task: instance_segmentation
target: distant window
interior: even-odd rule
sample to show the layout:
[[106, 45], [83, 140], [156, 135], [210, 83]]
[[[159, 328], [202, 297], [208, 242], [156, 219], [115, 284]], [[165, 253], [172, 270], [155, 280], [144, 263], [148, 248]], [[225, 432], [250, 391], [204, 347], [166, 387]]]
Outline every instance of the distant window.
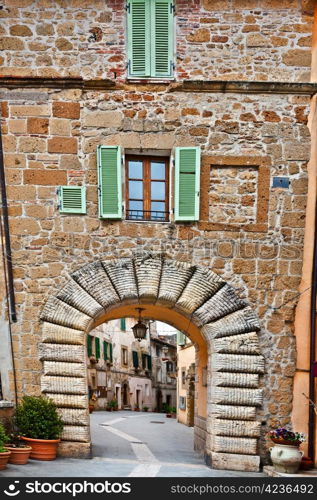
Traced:
[[124, 366], [128, 366], [128, 349], [124, 347], [122, 347], [121, 351], [122, 365]]
[[182, 387], [184, 387], [186, 383], [186, 370], [184, 369], [182, 369], [181, 373], [181, 377]]
[[179, 409], [185, 410], [186, 408], [186, 397], [180, 396], [179, 399]]
[[126, 320], [125, 318], [121, 318], [120, 321], [120, 328], [122, 331], [126, 331]]

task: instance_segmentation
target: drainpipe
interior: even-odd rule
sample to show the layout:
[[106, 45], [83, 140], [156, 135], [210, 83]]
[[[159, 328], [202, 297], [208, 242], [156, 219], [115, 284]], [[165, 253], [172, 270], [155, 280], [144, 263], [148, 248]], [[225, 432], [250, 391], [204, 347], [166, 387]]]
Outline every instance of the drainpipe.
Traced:
[[[316, 352], [316, 311], [317, 289], [317, 204], [316, 202], [315, 215], [315, 228], [314, 251], [313, 259], [312, 280], [311, 305], [311, 325], [310, 332], [311, 330], [310, 341], [310, 364], [309, 387], [309, 397], [312, 402], [315, 402], [315, 374]], [[308, 446], [308, 455], [313, 461], [315, 457], [315, 425], [316, 415], [314, 410], [314, 406], [310, 403], [309, 408], [309, 423]]]
[[8, 216], [8, 209], [6, 192], [6, 188], [4, 167], [3, 154], [2, 142], [1, 125], [0, 121], [0, 186], [1, 184], [2, 215], [4, 231], [5, 249], [5, 264], [7, 275], [8, 286], [9, 306], [9, 316], [10, 322], [17, 322], [14, 289], [13, 281], [12, 258], [10, 239]]

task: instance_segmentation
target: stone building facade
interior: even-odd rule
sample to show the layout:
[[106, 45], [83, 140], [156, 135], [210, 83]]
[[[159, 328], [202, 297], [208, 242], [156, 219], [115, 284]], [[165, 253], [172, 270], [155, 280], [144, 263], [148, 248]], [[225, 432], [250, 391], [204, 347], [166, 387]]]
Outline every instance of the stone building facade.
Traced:
[[[265, 432], [272, 427], [291, 424], [293, 381], [296, 365], [294, 315], [302, 271], [310, 134], [307, 124], [311, 100], [317, 88], [310, 80], [314, 2], [295, 0], [175, 0], [173, 15], [174, 46], [170, 77], [129, 78], [129, 68], [125, 0], [78, 0], [6, 0], [0, 12], [1, 116], [17, 319], [10, 325], [16, 374], [6, 365], [7, 399], [14, 400], [14, 380], [18, 395], [49, 393], [63, 409], [65, 424], [61, 454], [88, 453], [90, 440], [87, 419], [87, 382], [83, 369], [86, 333], [105, 321], [127, 316], [136, 317], [136, 308], [141, 301], [145, 317], [166, 321], [188, 335], [196, 346], [196, 385], [195, 428], [208, 463], [217, 468], [258, 469], [260, 456], [266, 461]], [[165, 158], [170, 183], [166, 221], [127, 220], [126, 177], [122, 166], [122, 191], [123, 211], [121, 219], [99, 218], [97, 155], [98, 146], [120, 146], [122, 156]], [[175, 220], [179, 201], [175, 195], [177, 154], [181, 148], [200, 148], [199, 216], [191, 220]], [[60, 213], [59, 186], [82, 186], [86, 188], [86, 214]], [[9, 338], [6, 302], [3, 296], [1, 336]], [[77, 391], [60, 385], [60, 376], [65, 379], [79, 376]], [[207, 387], [202, 384], [204, 370], [208, 369]], [[59, 372], [55, 362], [64, 363]], [[307, 429], [306, 419], [299, 431]]]
[[195, 346], [186, 336], [179, 332], [178, 338], [177, 353], [177, 363], [178, 367], [177, 374], [177, 418], [179, 422], [189, 426], [194, 426], [195, 408]]
[[171, 412], [173, 408], [176, 408], [176, 391], [177, 387], [176, 374], [177, 367], [176, 350], [176, 345], [173, 336], [160, 334], [157, 330], [157, 334], [152, 336], [151, 341], [151, 355], [153, 363], [152, 376], [152, 409], [158, 412], [166, 411]]
[[151, 355], [151, 342], [149, 336], [140, 342], [136, 340], [131, 329], [136, 319], [122, 318], [99, 326], [90, 332], [90, 340], [91, 349], [87, 349], [88, 388], [90, 396], [94, 395], [97, 399], [94, 404], [96, 410], [106, 409], [110, 402], [116, 400], [118, 409], [141, 409], [145, 406], [152, 410], [152, 363], [149, 359]]

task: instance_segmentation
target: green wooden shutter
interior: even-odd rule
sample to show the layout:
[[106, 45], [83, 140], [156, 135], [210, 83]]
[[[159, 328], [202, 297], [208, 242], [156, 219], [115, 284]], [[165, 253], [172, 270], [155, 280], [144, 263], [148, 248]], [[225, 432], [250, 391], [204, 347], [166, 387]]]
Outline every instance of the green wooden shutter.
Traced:
[[176, 147], [175, 166], [175, 221], [195, 221], [199, 220], [200, 186], [200, 147]]
[[111, 343], [109, 344], [110, 350], [110, 362], [113, 362], [113, 347]]
[[145, 369], [147, 368], [147, 354], [143, 353], [142, 354], [142, 368]]
[[120, 321], [120, 328], [122, 331], [126, 331], [126, 320], [125, 318], [121, 318]]
[[151, 355], [149, 355], [147, 356], [148, 364], [148, 370], [150, 370], [151, 372], [152, 368], [152, 359]]
[[139, 364], [138, 353], [137, 351], [132, 351], [132, 355], [133, 363], [134, 368], [138, 368]]
[[60, 213], [86, 214], [86, 187], [82, 186], [59, 186], [59, 201]]
[[152, 0], [151, 3], [151, 76], [158, 77], [171, 77], [173, 74], [173, 12], [171, 0]]
[[103, 342], [104, 358], [105, 362], [108, 358], [108, 342], [104, 341]]
[[148, 0], [130, 0], [128, 3], [128, 47], [129, 69], [129, 76], [135, 77], [146, 76], [150, 76], [151, 67], [150, 60], [150, 46], [151, 42], [150, 25], [150, 14], [151, 2]]
[[181, 346], [185, 345], [186, 341], [186, 337], [182, 332], [178, 331], [177, 334], [177, 343], [180, 347]]
[[93, 337], [90, 335], [88, 335], [87, 342], [87, 353], [89, 357], [93, 355], [92, 345]]
[[100, 339], [97, 337], [95, 337], [95, 353], [96, 359], [100, 359]]
[[99, 146], [97, 149], [98, 175], [98, 186], [99, 194], [98, 198], [99, 202], [99, 217], [107, 219], [118, 219], [122, 218], [122, 192], [121, 169], [121, 150], [120, 146]]

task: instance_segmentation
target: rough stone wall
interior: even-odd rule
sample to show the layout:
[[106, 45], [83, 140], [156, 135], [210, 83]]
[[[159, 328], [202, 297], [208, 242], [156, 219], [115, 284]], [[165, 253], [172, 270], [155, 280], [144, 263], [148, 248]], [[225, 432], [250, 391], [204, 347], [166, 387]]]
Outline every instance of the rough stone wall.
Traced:
[[[295, 81], [309, 81], [311, 55], [310, 50], [311, 45], [312, 17], [302, 5], [308, 2], [296, 0], [176, 0], [176, 75], [176, 79], [190, 78], [199, 79]], [[80, 75], [86, 78], [114, 78], [120, 81], [126, 78], [126, 65], [125, 0], [54, 0], [4, 0], [4, 7], [0, 12], [1, 23], [0, 32], [0, 48], [2, 52], [0, 58], [1, 71], [2, 75], [55, 77], [59, 75], [75, 77]]]
[[[140, 251], [161, 252], [169, 257], [209, 267], [245, 294], [258, 313], [263, 327], [261, 338], [263, 352], [266, 357], [265, 403], [260, 412], [268, 425], [287, 424], [290, 420], [295, 351], [293, 332], [293, 315], [300, 278], [306, 195], [306, 163], [309, 153], [309, 136], [305, 123], [310, 98], [304, 96], [268, 95], [260, 96], [151, 92], [149, 88], [145, 91], [83, 92], [77, 90], [3, 91], [3, 126], [7, 189], [10, 206], [10, 221], [18, 321], [13, 327], [19, 393], [39, 393], [39, 375], [41, 368], [37, 348], [40, 330], [39, 313], [45, 300], [65, 283], [69, 273], [98, 258], [124, 257]], [[269, 192], [269, 202], [263, 224], [253, 231], [233, 219], [230, 226], [216, 226], [207, 219], [193, 224], [113, 222], [99, 220], [97, 215], [96, 148], [97, 144], [120, 144], [126, 148], [172, 149], [175, 145], [201, 145], [203, 158], [211, 158], [202, 169], [209, 180], [215, 165], [223, 163], [224, 155], [230, 165], [238, 160], [239, 171], [249, 172], [249, 166], [263, 157], [269, 166], [269, 178], [257, 182], [257, 194], [262, 190], [261, 183], [265, 181]], [[60, 216], [58, 209], [57, 186], [66, 183], [87, 185], [87, 216]], [[273, 175], [284, 175], [290, 178], [290, 189], [272, 189]], [[202, 194], [211, 191], [202, 181]]]

